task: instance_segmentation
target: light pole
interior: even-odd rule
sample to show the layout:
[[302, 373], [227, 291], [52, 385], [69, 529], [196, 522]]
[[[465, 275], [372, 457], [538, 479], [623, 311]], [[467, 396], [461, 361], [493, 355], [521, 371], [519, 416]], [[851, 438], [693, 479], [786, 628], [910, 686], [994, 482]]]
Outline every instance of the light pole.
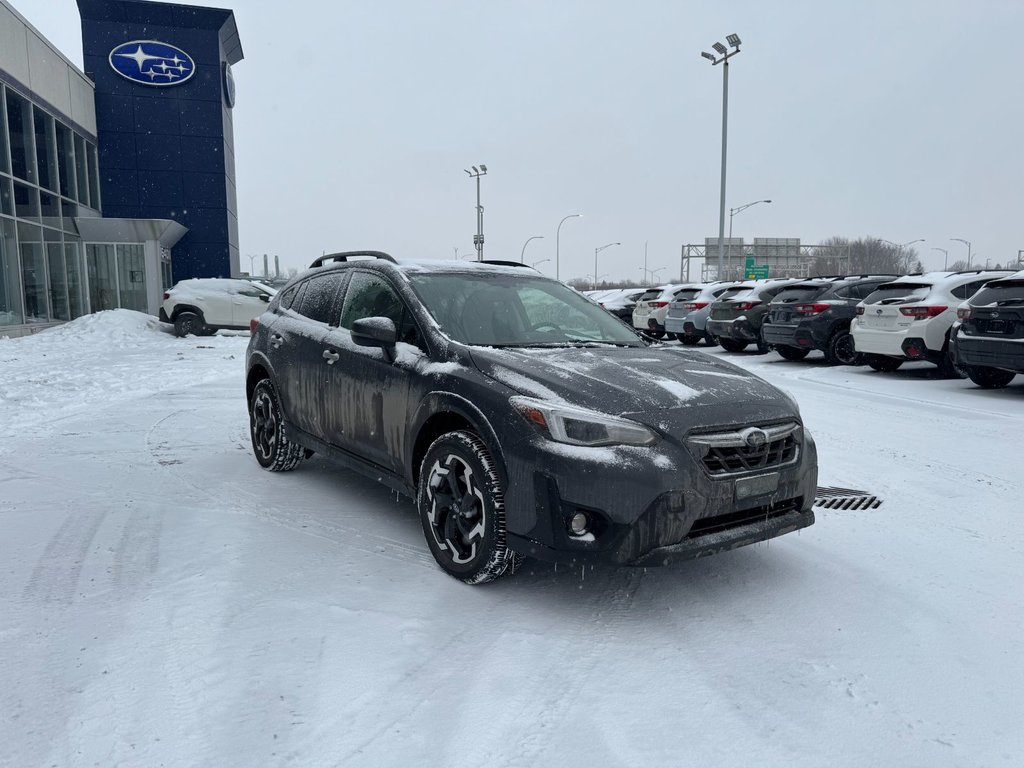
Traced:
[[258, 254], [252, 254], [248, 256], [250, 259], [250, 274], [249, 272], [250, 277], [254, 277], [254, 262], [257, 257], [258, 259]]
[[[732, 243], [733, 221], [734, 216], [752, 206], [762, 203], [772, 203], [772, 200], [768, 199], [764, 199], [749, 203], [730, 209], [729, 224], [729, 259], [730, 265], [732, 260]], [[719, 275], [719, 279], [721, 279], [721, 275]]]
[[558, 226], [556, 229], [556, 279], [560, 279], [560, 229], [562, 225], [567, 219], [577, 217], [582, 217], [582, 214], [571, 214], [566, 216], [560, 221]]
[[944, 262], [943, 271], [947, 271], [948, 259], [948, 250], [943, 248], [937, 247], [932, 247], [932, 250], [936, 250], [944, 253]]
[[668, 268], [663, 266], [663, 267], [658, 268], [647, 271], [650, 273], [652, 284], [656, 281], [654, 280], [656, 273]]
[[716, 41], [712, 46], [719, 57], [704, 51], [700, 52], [703, 57], [711, 61], [712, 65], [723, 64], [723, 107], [722, 130], [722, 150], [720, 200], [720, 214], [718, 248], [718, 279], [722, 279], [723, 263], [723, 244], [725, 221], [726, 176], [727, 144], [728, 79], [729, 59], [740, 52], [740, 38], [735, 33], [726, 37], [727, 43], [735, 49], [729, 53], [727, 47]]
[[968, 253], [967, 268], [970, 269], [972, 256], [971, 253], [971, 244], [969, 240], [958, 238], [950, 238], [951, 241], [957, 241], [966, 244], [968, 248]]
[[531, 240], [538, 239], [543, 239], [543, 236], [532, 236], [527, 239], [524, 243], [521, 253], [521, 263], [524, 263], [524, 258], [526, 247]]
[[[902, 259], [902, 255], [903, 249], [912, 244], [925, 241], [922, 237], [922, 239], [917, 239], [900, 244], [880, 238], [880, 241], [890, 245], [897, 249], [897, 258]], [[905, 265], [898, 264], [897, 266], [902, 269]]]
[[620, 245], [622, 244], [618, 242], [614, 242], [595, 248], [595, 272], [593, 273], [594, 277], [594, 289], [596, 290], [597, 286], [598, 274], [598, 261], [597, 257], [600, 252], [612, 246]]
[[532, 262], [531, 266], [536, 269], [538, 265], [542, 264], [543, 263], [551, 261], [550, 258], [546, 258], [533, 262]]
[[471, 165], [472, 171], [464, 169], [468, 176], [476, 180], [477, 216], [477, 232], [473, 240], [477, 253], [477, 260], [482, 262], [483, 258], [484, 241], [483, 226], [483, 206], [481, 205], [480, 188], [480, 177], [487, 174], [487, 166], [482, 163], [479, 167]]

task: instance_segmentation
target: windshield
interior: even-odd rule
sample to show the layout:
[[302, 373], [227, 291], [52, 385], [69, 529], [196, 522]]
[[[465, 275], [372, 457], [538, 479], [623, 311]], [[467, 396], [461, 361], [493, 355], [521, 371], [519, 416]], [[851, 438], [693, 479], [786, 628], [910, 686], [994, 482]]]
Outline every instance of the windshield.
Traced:
[[409, 274], [411, 285], [445, 334], [457, 341], [471, 345], [505, 347], [604, 345], [645, 346], [640, 337], [618, 319], [560, 282], [539, 276], [506, 274], [446, 273]]

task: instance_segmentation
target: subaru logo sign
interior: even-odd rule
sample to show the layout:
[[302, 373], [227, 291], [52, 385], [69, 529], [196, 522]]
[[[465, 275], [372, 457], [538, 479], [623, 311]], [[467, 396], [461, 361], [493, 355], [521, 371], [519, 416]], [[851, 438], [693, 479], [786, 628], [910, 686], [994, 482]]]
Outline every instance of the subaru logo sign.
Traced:
[[109, 57], [110, 66], [121, 76], [134, 82], [154, 86], [175, 86], [187, 81], [195, 74], [195, 64], [191, 57], [181, 49], [166, 43], [150, 40], [137, 40], [124, 43], [111, 50]]
[[767, 433], [762, 429], [755, 427], [752, 427], [741, 430], [740, 435], [747, 447], [751, 449], [757, 449], [762, 448], [769, 442]]

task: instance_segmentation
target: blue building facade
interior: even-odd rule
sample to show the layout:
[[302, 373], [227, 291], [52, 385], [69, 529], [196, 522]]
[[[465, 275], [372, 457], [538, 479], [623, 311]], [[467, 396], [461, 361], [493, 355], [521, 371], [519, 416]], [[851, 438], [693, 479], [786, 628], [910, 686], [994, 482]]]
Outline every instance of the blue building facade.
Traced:
[[194, 277], [228, 277], [240, 274], [232, 112], [235, 91], [230, 68], [244, 57], [232, 11], [139, 0], [77, 0], [82, 20], [84, 72], [94, 83], [102, 213], [105, 218], [172, 220], [188, 230], [173, 247], [171, 263], [174, 281]]

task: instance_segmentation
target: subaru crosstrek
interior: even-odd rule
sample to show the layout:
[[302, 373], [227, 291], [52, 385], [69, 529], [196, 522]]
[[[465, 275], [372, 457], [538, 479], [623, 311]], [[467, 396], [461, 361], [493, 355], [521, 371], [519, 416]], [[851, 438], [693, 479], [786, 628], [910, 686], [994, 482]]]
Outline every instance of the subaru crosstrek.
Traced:
[[860, 365], [863, 357], [855, 349], [850, 330], [851, 322], [856, 315], [856, 306], [880, 285], [896, 279], [898, 275], [860, 275], [812, 278], [787, 286], [772, 299], [766, 319], [762, 326], [762, 340], [787, 360], [802, 360], [813, 350], [822, 350], [827, 363], [834, 365]]
[[468, 583], [481, 583], [514, 571], [525, 556], [557, 561], [646, 565], [696, 557], [772, 538], [812, 524], [817, 474], [816, 449], [792, 398], [749, 372], [704, 354], [647, 340], [565, 285], [515, 262], [397, 262], [379, 251], [325, 255], [283, 289], [255, 321], [247, 353], [246, 386], [253, 451], [260, 465], [272, 471], [290, 470], [316, 451], [414, 498], [428, 547], [443, 571]]
[[951, 336], [954, 362], [963, 368], [971, 380], [980, 387], [993, 389], [1007, 386], [1017, 374], [1024, 374], [1024, 270], [1009, 276], [988, 282], [957, 310], [958, 321]]

